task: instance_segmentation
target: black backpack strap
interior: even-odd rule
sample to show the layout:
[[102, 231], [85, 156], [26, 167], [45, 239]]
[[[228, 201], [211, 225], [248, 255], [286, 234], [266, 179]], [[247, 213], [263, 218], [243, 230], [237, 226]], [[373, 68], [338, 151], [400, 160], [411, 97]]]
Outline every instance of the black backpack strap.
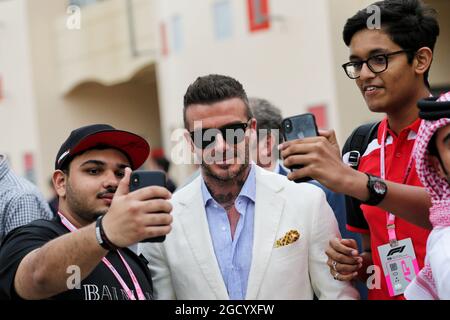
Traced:
[[[357, 170], [358, 168], [360, 159], [366, 150], [371, 141], [376, 138], [377, 132], [380, 122], [375, 122], [362, 125], [356, 128], [347, 140], [343, 148], [342, 153], [343, 156], [348, 153], [348, 163], [353, 169]], [[359, 200], [345, 195], [347, 225], [363, 230], [368, 230], [369, 228], [362, 211], [360, 207], [361, 203]]]
[[370, 142], [376, 135], [378, 127], [380, 122], [375, 122], [373, 123], [368, 123], [360, 126], [355, 129], [347, 140], [344, 146], [342, 151], [342, 155], [349, 153], [348, 163], [352, 168], [357, 169], [359, 165], [360, 158], [366, 150]]

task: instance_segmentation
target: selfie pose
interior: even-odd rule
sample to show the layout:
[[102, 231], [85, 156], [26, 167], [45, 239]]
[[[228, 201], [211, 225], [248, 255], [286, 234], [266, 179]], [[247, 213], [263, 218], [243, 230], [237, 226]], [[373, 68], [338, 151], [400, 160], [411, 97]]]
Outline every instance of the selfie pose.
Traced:
[[[439, 28], [435, 11], [418, 0], [387, 0], [374, 3], [379, 9], [382, 19], [381, 29], [367, 29], [368, 10], [363, 9], [347, 20], [343, 33], [344, 42], [349, 48], [349, 61], [342, 65], [343, 71], [358, 87], [370, 111], [385, 114], [385, 118], [372, 129], [365, 132], [362, 139], [367, 141], [366, 149], [361, 152], [351, 146], [344, 154], [342, 160], [334, 132], [326, 132], [320, 137], [291, 141], [283, 144], [281, 153], [286, 167], [300, 165], [304, 167], [289, 174], [288, 178], [294, 180], [310, 176], [332, 190], [352, 197], [347, 204], [347, 228], [351, 231], [361, 233], [363, 249], [359, 251], [354, 240], [337, 238], [332, 240], [327, 251], [329, 270], [336, 281], [347, 281], [360, 280], [369, 287], [368, 299], [403, 299], [404, 290], [424, 264], [426, 243], [431, 225], [428, 219], [428, 211], [431, 204], [429, 195], [423, 187], [417, 174], [412, 152], [421, 122], [417, 102], [431, 95], [428, 78]], [[389, 262], [392, 258], [397, 261], [406, 251], [410, 258], [406, 260], [407, 266], [396, 264], [390, 268]], [[351, 151], [358, 156], [349, 161]], [[354, 145], [350, 136], [346, 145]], [[350, 168], [351, 163], [356, 169]]]
[[129, 192], [130, 170], [139, 168], [149, 155], [149, 145], [143, 138], [130, 132], [118, 130], [108, 125], [96, 124], [75, 129], [62, 145], [56, 157], [53, 183], [59, 197], [59, 213], [53, 221], [38, 220], [14, 230], [7, 235], [0, 249], [0, 299], [115, 300], [145, 300], [153, 298], [152, 283], [145, 261], [126, 247], [145, 239], [166, 235], [170, 231], [172, 218], [170, 214], [172, 207], [168, 200], [171, 195], [165, 188], [155, 186]]

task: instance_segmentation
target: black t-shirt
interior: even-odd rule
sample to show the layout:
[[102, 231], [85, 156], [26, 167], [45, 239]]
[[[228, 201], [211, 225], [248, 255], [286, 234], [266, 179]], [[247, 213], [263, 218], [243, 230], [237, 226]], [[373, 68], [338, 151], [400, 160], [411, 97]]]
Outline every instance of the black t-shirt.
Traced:
[[[25, 256], [32, 251], [43, 246], [48, 242], [60, 236], [69, 232], [61, 223], [59, 217], [54, 218], [56, 219], [50, 221], [44, 220], [36, 220], [27, 225], [18, 228], [10, 232], [4, 240], [0, 248], [0, 300], [11, 299], [20, 299], [14, 288], [14, 280], [16, 272], [20, 263]], [[128, 300], [127, 294], [109, 268], [101, 261], [96, 268], [80, 283], [79, 288], [74, 288], [54, 296], [50, 299], [59, 300]], [[120, 253], [127, 262], [137, 279], [147, 300], [153, 299], [151, 277], [145, 262], [128, 248], [120, 249]], [[137, 295], [132, 281], [126, 269], [117, 252], [113, 251], [108, 253], [106, 257], [118, 272], [137, 299]], [[74, 276], [68, 281], [72, 288], [76, 283], [75, 268], [68, 270], [68, 278]]]

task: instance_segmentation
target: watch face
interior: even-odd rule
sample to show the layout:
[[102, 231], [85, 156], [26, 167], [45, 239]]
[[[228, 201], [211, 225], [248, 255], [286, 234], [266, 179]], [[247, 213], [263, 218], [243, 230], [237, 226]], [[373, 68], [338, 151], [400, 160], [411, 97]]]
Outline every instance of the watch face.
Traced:
[[373, 186], [374, 191], [378, 194], [382, 194], [381, 195], [385, 193], [386, 189], [385, 185], [383, 185], [385, 184], [379, 181], [376, 181]]

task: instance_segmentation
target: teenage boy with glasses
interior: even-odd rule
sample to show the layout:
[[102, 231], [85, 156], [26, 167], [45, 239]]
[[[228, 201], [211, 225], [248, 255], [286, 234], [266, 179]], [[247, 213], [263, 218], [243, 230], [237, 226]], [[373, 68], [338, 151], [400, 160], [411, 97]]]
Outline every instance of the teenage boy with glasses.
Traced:
[[249, 162], [250, 137], [255, 135], [256, 122], [251, 113], [247, 96], [241, 84], [233, 78], [219, 75], [210, 75], [197, 79], [188, 89], [184, 99], [184, 113], [185, 127], [190, 134], [186, 134], [193, 153], [201, 160], [201, 175], [175, 194], [172, 199], [174, 220], [172, 232], [162, 244], [140, 244], [139, 248], [149, 260], [149, 267], [154, 278], [155, 298], [160, 299], [312, 299], [314, 293], [320, 299], [350, 299], [359, 297], [357, 291], [347, 282], [334, 281], [328, 270], [325, 250], [330, 240], [340, 235], [336, 220], [322, 190], [311, 184], [298, 184], [288, 181], [285, 177], [261, 168]]
[[[420, 122], [418, 115], [417, 101], [430, 96], [428, 76], [433, 56], [433, 50], [439, 31], [434, 11], [417, 0], [385, 0], [373, 4], [379, 7], [382, 21], [381, 29], [367, 29], [367, 22], [370, 16], [365, 8], [348, 20], [344, 28], [344, 41], [350, 49], [350, 62], [343, 65], [346, 74], [355, 81], [371, 111], [386, 114], [386, 118], [379, 124], [376, 138], [370, 142], [365, 153], [360, 159], [358, 170], [354, 170], [341, 161], [334, 132], [324, 132], [322, 137], [289, 142], [281, 146], [285, 166], [304, 165], [304, 167], [290, 174], [289, 179], [297, 179], [309, 175], [336, 192], [344, 193], [355, 198], [357, 210], [348, 210], [347, 217], [348, 230], [362, 233], [364, 251], [358, 253], [355, 242], [347, 239], [333, 239], [327, 251], [330, 272], [336, 280], [349, 281], [358, 279], [365, 281], [375, 271], [374, 277], [370, 278], [369, 299], [403, 299], [403, 290], [424, 262], [426, 241], [431, 227], [428, 217], [430, 200], [417, 175], [412, 157], [412, 151]], [[409, 259], [398, 260], [403, 264], [389, 263], [396, 259], [404, 258], [402, 253], [408, 253]], [[368, 269], [372, 264], [376, 267]]]

